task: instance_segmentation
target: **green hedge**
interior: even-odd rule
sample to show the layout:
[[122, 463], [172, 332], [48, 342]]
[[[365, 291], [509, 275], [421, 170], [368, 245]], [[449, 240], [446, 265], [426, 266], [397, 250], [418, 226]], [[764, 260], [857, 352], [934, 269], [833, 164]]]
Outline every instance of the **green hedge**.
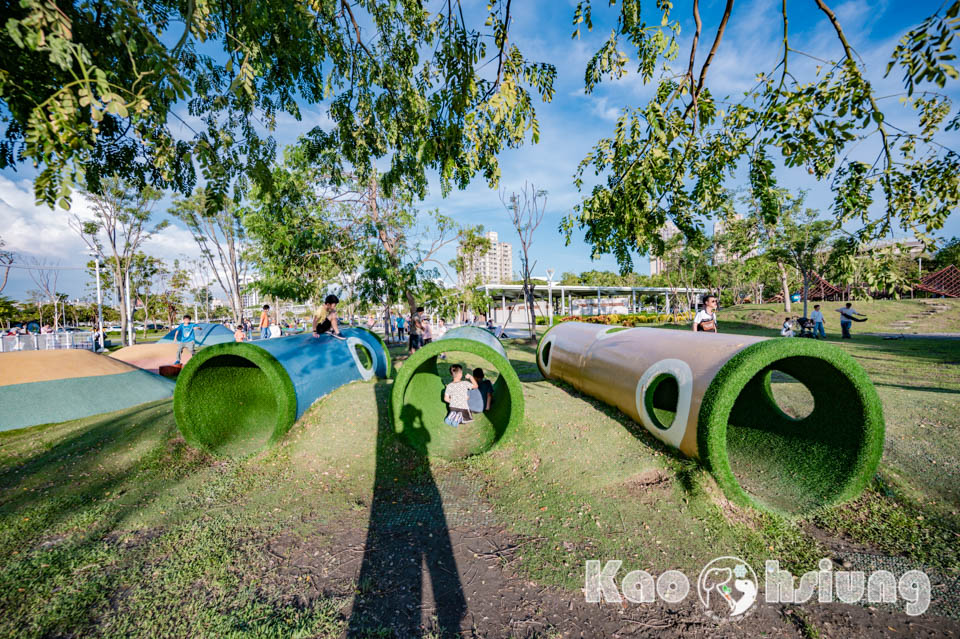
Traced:
[[[652, 313], [641, 313], [639, 314], [611, 314], [584, 316], [555, 316], [553, 324], [569, 321], [573, 321], [630, 327], [648, 324], [660, 324], [674, 321], [675, 316], [671, 313], [656, 314]], [[692, 320], [693, 315], [689, 310], [676, 314], [676, 320], [683, 322]], [[536, 325], [547, 325], [549, 319], [545, 317], [536, 317]]]

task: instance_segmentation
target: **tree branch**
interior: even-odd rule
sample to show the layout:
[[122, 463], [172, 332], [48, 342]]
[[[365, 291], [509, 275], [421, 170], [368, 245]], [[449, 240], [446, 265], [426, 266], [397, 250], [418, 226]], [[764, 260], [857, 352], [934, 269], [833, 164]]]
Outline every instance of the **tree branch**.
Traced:
[[354, 28], [358, 44], [367, 54], [372, 60], [376, 60], [361, 39], [360, 28], [351, 9], [347, 0], [341, 0], [341, 6], [344, 8], [350, 19]]
[[699, 0], [693, 0], [693, 15], [696, 27], [691, 47], [689, 64], [687, 74], [691, 95], [695, 101], [694, 90], [695, 92], [694, 77], [695, 57], [702, 28], [702, 23], [699, 11]]

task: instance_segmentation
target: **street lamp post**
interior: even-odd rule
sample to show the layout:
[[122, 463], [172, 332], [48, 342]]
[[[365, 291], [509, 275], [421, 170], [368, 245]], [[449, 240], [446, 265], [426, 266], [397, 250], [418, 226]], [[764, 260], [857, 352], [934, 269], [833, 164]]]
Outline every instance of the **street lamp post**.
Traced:
[[552, 268], [547, 268], [546, 272], [548, 279], [548, 312], [549, 320], [548, 327], [552, 327], [553, 323], [553, 317], [554, 315], [552, 303], [552, 296], [553, 276], [556, 270]]
[[100, 256], [98, 252], [91, 253], [95, 260], [96, 279], [97, 289], [97, 339], [100, 351], [104, 350], [104, 335], [102, 313], [102, 296], [100, 270]]

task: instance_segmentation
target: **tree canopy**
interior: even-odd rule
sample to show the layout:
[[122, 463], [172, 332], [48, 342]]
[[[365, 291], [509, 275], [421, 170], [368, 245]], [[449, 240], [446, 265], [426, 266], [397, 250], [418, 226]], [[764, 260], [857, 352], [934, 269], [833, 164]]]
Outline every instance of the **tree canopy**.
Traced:
[[[575, 227], [583, 228], [594, 254], [614, 254], [622, 269], [629, 270], [634, 252], [662, 254], [665, 247], [659, 232], [669, 219], [690, 239], [703, 234], [702, 219], [730, 214], [732, 204], [726, 188], [740, 170], [748, 172], [750, 188], [764, 217], [772, 223], [780, 214], [777, 162], [787, 169], [801, 168], [828, 184], [834, 195], [832, 214], [838, 222], [857, 221], [860, 239], [883, 236], [899, 226], [926, 241], [960, 203], [960, 155], [935, 140], [940, 131], [960, 128], [960, 119], [948, 97], [936, 91], [958, 75], [950, 45], [960, 26], [960, 1], [954, 0], [907, 33], [892, 52], [886, 74], [901, 73], [904, 89], [899, 98], [917, 113], [909, 129], [890, 123], [877, 93], [867, 78], [865, 65], [852, 46], [835, 13], [822, 0], [790, 5], [815, 11], [829, 23], [844, 55], [837, 60], [823, 61], [808, 73], [796, 60], [809, 55], [791, 44], [787, 1], [781, 1], [782, 53], [778, 61], [757, 61], [755, 86], [738, 99], [722, 96], [723, 87], [711, 86], [709, 69], [720, 46], [737, 46], [722, 39], [730, 22], [744, 17], [733, 13], [734, 0], [727, 0], [707, 55], [697, 64], [703, 26], [698, 0], [683, 5], [691, 8], [696, 26], [689, 48], [689, 62], [680, 59], [680, 27], [671, 2], [658, 2], [656, 11], [641, 11], [641, 0], [611, 0], [617, 25], [586, 67], [585, 88], [589, 94], [599, 83], [624, 76], [633, 63], [645, 84], [656, 84], [654, 95], [645, 105], [624, 109], [612, 136], [602, 138], [580, 164], [574, 182], [582, 189], [590, 171], [603, 178], [561, 226], [569, 236]], [[575, 37], [593, 26], [594, 8], [592, 0], [580, 0], [574, 15]]]
[[[67, 207], [73, 185], [81, 178], [91, 191], [99, 191], [100, 176], [117, 174], [138, 182], [189, 194], [197, 180], [194, 159], [214, 193], [223, 195], [228, 187], [243, 189], [249, 180], [269, 187], [274, 144], [269, 135], [281, 113], [301, 118], [299, 103], [328, 105], [332, 125], [311, 130], [312, 155], [334, 181], [348, 168], [366, 177], [382, 157], [390, 164], [381, 184], [387, 192], [404, 180], [422, 195], [426, 187], [426, 170], [437, 170], [444, 189], [463, 186], [478, 172], [495, 186], [499, 177], [498, 152], [539, 137], [533, 94], [548, 102], [553, 95], [554, 66], [528, 61], [509, 38], [510, 0], [490, 0], [486, 23], [478, 27], [465, 18], [459, 2], [396, 0], [278, 0], [266, 4], [215, 0], [202, 2], [82, 0], [54, 4], [41, 0], [6, 3], [4, 28], [0, 33], [0, 102], [6, 112], [0, 144], [0, 168], [30, 162], [41, 171], [34, 184], [38, 200]], [[171, 127], [179, 119], [193, 134], [180, 140]], [[187, 114], [204, 122], [199, 131], [186, 121]]]

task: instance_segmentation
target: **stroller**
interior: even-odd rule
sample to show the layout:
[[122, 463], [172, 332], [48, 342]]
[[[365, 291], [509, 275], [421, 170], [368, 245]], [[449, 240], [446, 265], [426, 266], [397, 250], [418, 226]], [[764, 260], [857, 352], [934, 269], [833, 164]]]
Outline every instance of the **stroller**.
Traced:
[[814, 328], [815, 324], [811, 319], [804, 317], [798, 317], [796, 322], [800, 329], [798, 337], [805, 338], [815, 338]]

